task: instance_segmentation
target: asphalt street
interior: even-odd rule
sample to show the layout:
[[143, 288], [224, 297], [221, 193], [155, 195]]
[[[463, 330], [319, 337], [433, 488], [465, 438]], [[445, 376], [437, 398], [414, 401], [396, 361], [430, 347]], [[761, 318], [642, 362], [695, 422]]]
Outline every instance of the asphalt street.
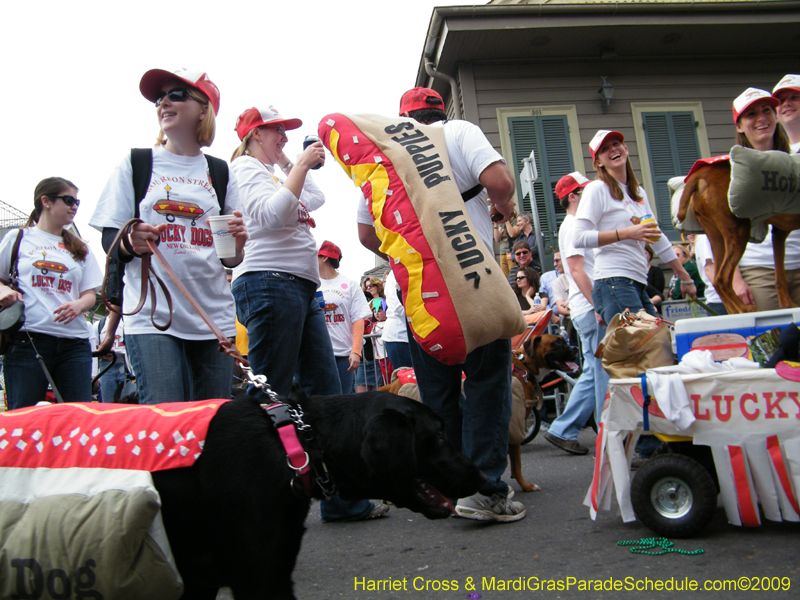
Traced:
[[[592, 521], [583, 500], [592, 478], [593, 450], [586, 456], [572, 456], [546, 442], [541, 434], [523, 449], [524, 477], [540, 485], [543, 491], [523, 494], [512, 480], [517, 499], [528, 507], [524, 520], [505, 524], [485, 523], [457, 518], [431, 521], [415, 513], [394, 507], [385, 518], [368, 522], [325, 524], [320, 521], [318, 502], [313, 504], [294, 577], [297, 599], [408, 600], [422, 598], [437, 600], [475, 600], [621, 598], [689, 599], [696, 598], [800, 598], [800, 524], [763, 522], [762, 527], [747, 529], [729, 525], [720, 503], [711, 523], [697, 538], [670, 540], [678, 550], [705, 550], [697, 555], [670, 553], [659, 556], [635, 554], [617, 542], [657, 536], [639, 522], [623, 524], [615, 505]], [[588, 428], [580, 436], [581, 443], [592, 446], [596, 435]], [[732, 591], [727, 581], [749, 589]], [[227, 589], [220, 593], [219, 600], [232, 598]], [[727, 584], [729, 591], [712, 591]], [[693, 581], [699, 589], [691, 591]]]

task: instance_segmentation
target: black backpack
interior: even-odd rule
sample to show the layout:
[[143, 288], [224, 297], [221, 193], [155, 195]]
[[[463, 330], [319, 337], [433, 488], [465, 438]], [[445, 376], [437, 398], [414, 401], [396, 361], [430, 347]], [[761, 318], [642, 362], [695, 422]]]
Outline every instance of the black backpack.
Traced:
[[[153, 154], [151, 148], [132, 148], [131, 153], [132, 177], [134, 191], [135, 205], [134, 214], [135, 218], [139, 218], [139, 206], [146, 194], [152, 175]], [[123, 279], [125, 264], [117, 258], [109, 257], [108, 264], [108, 274], [106, 286], [106, 297], [112, 305], [122, 306], [123, 290]], [[204, 155], [207, 161], [212, 184], [218, 199], [221, 212], [223, 210], [229, 178], [228, 164], [223, 160], [209, 155]]]

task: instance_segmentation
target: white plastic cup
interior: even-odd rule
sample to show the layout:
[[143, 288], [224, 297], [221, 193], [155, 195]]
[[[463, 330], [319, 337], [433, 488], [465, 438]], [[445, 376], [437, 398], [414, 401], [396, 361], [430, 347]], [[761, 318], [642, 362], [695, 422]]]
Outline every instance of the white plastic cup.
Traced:
[[232, 234], [227, 231], [228, 221], [233, 217], [230, 215], [220, 215], [218, 216], [209, 216], [208, 218], [212, 233], [215, 250], [220, 259], [236, 257], [236, 247], [235, 240]]

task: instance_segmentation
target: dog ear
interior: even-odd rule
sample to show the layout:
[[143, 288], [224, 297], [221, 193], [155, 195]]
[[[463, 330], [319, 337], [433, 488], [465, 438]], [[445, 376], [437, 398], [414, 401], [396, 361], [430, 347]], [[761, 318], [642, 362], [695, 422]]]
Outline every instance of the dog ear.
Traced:
[[412, 416], [391, 408], [386, 408], [380, 413], [369, 418], [364, 427], [364, 434], [361, 449], [361, 456], [367, 465], [369, 476], [379, 475], [383, 478], [405, 480], [413, 477], [416, 467], [416, 461], [414, 437], [414, 421]]
[[533, 336], [527, 340], [524, 345], [524, 349], [527, 355], [532, 358], [535, 354], [538, 347], [541, 342], [541, 336]]

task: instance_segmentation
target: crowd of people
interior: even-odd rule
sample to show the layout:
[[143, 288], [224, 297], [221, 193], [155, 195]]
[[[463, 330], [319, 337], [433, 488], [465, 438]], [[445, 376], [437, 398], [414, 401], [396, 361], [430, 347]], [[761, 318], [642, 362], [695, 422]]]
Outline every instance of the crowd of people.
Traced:
[[[109, 177], [89, 223], [102, 233], [104, 251], [124, 266], [124, 339], [116, 317], [101, 326], [99, 338], [117, 341], [104, 346], [101, 361], [120, 361], [101, 384], [104, 401], [118, 396], [130, 364], [140, 404], [230, 397], [234, 363], [159, 263], [142, 260], [156, 243], [192, 295], [228, 338], [246, 330], [245, 350], [254, 372], [264, 375], [277, 394], [288, 395], [294, 380], [310, 395], [333, 395], [375, 389], [386, 379], [386, 364], [414, 367], [422, 401], [444, 419], [447, 438], [484, 471], [488, 481], [476, 495], [456, 500], [456, 513], [465, 518], [506, 522], [522, 519], [527, 511], [503, 479], [511, 414], [511, 344], [500, 338], [468, 352], [464, 364], [446, 365], [434, 358], [411, 336], [395, 274], [356, 281], [340, 273], [342, 250], [330, 240], [317, 245], [312, 214], [326, 202], [310, 171], [326, 162], [321, 142], [309, 144], [294, 162], [284, 153], [288, 132], [302, 126], [300, 119], [283, 117], [274, 107], [246, 109], [234, 126], [241, 142], [228, 163], [202, 152], [214, 140], [221, 93], [205, 72], [151, 70], [141, 77], [140, 93], [155, 105], [159, 132], [154, 149], [126, 154]], [[532, 322], [550, 308], [555, 323], [571, 322], [581, 347], [583, 367], [566, 408], [544, 435], [549, 442], [572, 454], [587, 454], [577, 435], [589, 420], [601, 414], [609, 377], [594, 354], [607, 322], [624, 309], [657, 315], [657, 306], [666, 300], [703, 295], [714, 311], [725, 311], [713, 287], [715, 261], [706, 236], [693, 237], [688, 245], [674, 245], [658, 227], [651, 205], [634, 172], [622, 132], [600, 129], [587, 144], [597, 176], [592, 182], [578, 171], [563, 176], [554, 187], [558, 204], [568, 213], [559, 230], [553, 270], [543, 272], [542, 238], [529, 213], [515, 213], [515, 180], [504, 160], [475, 124], [447, 120], [441, 96], [429, 88], [415, 88], [402, 96], [399, 115], [442, 130], [455, 181], [484, 245], [501, 244], [501, 264], [525, 318]], [[92, 328], [82, 315], [93, 307], [104, 275], [89, 246], [68, 230], [80, 205], [77, 185], [53, 176], [36, 185], [31, 216], [23, 229], [9, 231], [0, 245], [0, 307], [24, 301], [26, 322], [14, 336], [3, 360], [8, 408], [28, 407], [44, 399], [49, 384], [71, 402], [91, 400]], [[759, 150], [800, 151], [800, 76], [790, 74], [770, 92], [750, 89], [732, 102], [737, 144]], [[750, 244], [736, 274], [734, 289], [746, 303], [777, 309], [770, 237], [762, 244]], [[389, 506], [367, 500], [344, 501], [335, 496], [323, 501], [322, 518], [327, 521], [373, 518], [384, 515]], [[227, 215], [227, 230], [235, 240], [235, 255], [218, 259], [206, 217]], [[800, 300], [800, 233], [794, 231], [787, 242], [787, 272], [796, 302]], [[366, 204], [360, 203], [356, 217], [362, 245], [385, 258]], [[156, 292], [139, 299], [147, 267], [165, 283], [174, 303], [158, 302]], [[659, 269], [650, 263], [655, 254], [675, 273], [669, 290]]]

